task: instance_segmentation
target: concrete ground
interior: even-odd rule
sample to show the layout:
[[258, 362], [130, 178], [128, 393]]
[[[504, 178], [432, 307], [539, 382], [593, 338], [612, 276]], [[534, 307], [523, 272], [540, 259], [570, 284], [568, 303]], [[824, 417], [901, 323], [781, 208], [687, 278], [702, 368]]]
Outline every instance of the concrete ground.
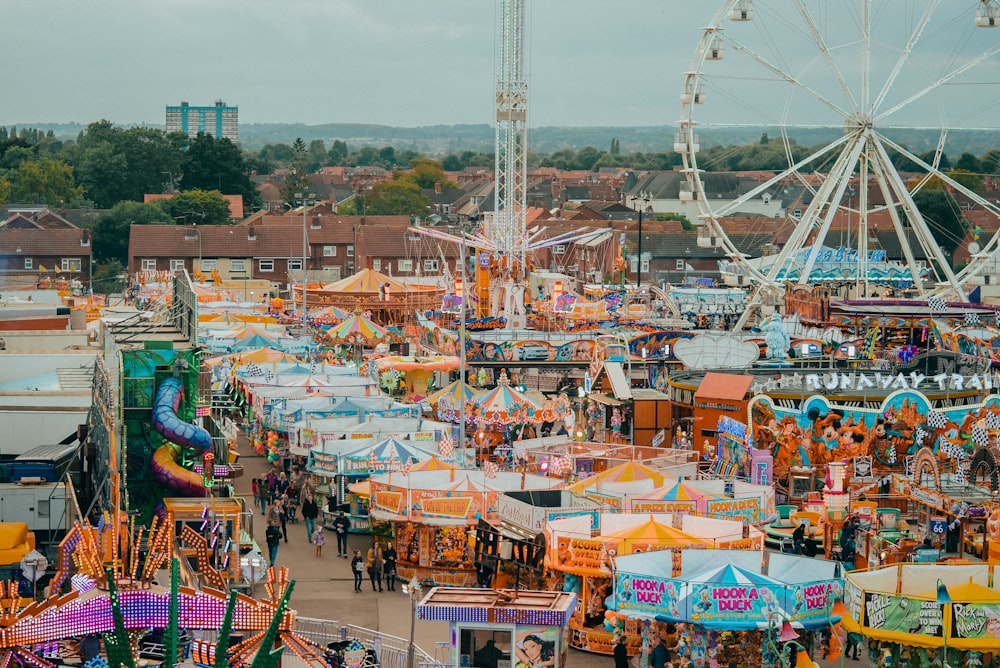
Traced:
[[[350, 560], [336, 557], [336, 539], [330, 531], [322, 557], [317, 558], [306, 534], [305, 526], [299, 513], [299, 522], [287, 524], [288, 543], [280, 543], [277, 564], [289, 567], [291, 577], [296, 582], [290, 605], [300, 616], [337, 621], [376, 630], [381, 633], [408, 639], [410, 634], [410, 601], [397, 584], [397, 592], [373, 592], [370, 583], [366, 578], [361, 594], [353, 591], [353, 576], [349, 568]], [[417, 620], [415, 631], [416, 644], [429, 654], [443, 661], [451, 655], [444, 652], [450, 647], [448, 622], [430, 622]], [[236, 480], [237, 494], [246, 498], [248, 507], [252, 505], [250, 480], [264, 474], [271, 466], [263, 457], [242, 455], [240, 461], [245, 471], [244, 476]], [[570, 664], [575, 668], [607, 668], [613, 665], [613, 657], [570, 650]], [[267, 555], [264, 534], [266, 524], [258, 506], [253, 527], [254, 538]], [[372, 543], [369, 536], [351, 534], [349, 538], [349, 550], [359, 549], [364, 554]], [[848, 661], [847, 666], [860, 667], [868, 663]], [[821, 661], [820, 666], [830, 668], [840, 663], [831, 664]], [[259, 594], [263, 596], [263, 585], [258, 585]], [[756, 665], [751, 661], [746, 666]]]

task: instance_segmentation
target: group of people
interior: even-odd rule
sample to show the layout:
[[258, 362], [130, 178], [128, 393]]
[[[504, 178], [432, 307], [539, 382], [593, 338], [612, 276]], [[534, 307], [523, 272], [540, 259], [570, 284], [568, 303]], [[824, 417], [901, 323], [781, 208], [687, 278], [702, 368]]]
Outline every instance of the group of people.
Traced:
[[319, 510], [313, 494], [312, 486], [300, 476], [288, 477], [284, 471], [277, 473], [270, 471], [262, 478], [252, 480], [251, 487], [255, 502], [260, 506], [262, 514], [266, 516], [267, 527], [265, 537], [271, 566], [275, 566], [279, 546], [282, 541], [288, 543], [287, 525], [289, 521], [296, 522], [296, 511], [300, 504], [308, 541], [316, 547], [316, 557], [322, 556], [322, 547], [326, 541], [322, 526], [317, 526]]
[[395, 591], [396, 575], [397, 553], [391, 542], [387, 542], [384, 547], [375, 542], [363, 558], [361, 550], [355, 550], [351, 563], [351, 570], [354, 575], [354, 592], [361, 592], [364, 576], [366, 571], [371, 583], [372, 591], [383, 592], [383, 577], [385, 584], [385, 589], [389, 591]]

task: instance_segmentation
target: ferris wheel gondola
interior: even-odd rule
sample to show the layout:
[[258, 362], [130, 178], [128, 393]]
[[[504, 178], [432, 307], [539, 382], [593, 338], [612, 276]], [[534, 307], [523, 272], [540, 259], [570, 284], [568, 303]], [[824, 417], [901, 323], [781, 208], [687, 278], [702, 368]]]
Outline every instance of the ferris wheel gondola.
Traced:
[[[680, 121], [673, 148], [682, 156], [686, 185], [680, 185], [679, 200], [697, 207], [698, 246], [720, 249], [722, 274], [728, 284], [751, 289], [751, 305], [735, 325], [744, 328], [759, 306], [776, 306], [786, 285], [835, 284], [855, 299], [877, 296], [877, 287], [906, 288], [916, 295], [966, 301], [968, 288], [988, 273], [1000, 273], [996, 264], [998, 236], [975, 240], [968, 264], [957, 271], [940, 239], [959, 245], [963, 231], [945, 228], [918, 206], [921, 191], [945, 188], [977, 214], [1000, 221], [1000, 208], [958, 179], [942, 161], [949, 131], [994, 126], [990, 116], [1000, 96], [982, 77], [996, 65], [1000, 46], [991, 30], [1000, 20], [999, 0], [852, 0], [834, 5], [822, 0], [726, 0], [705, 29], [682, 81]], [[732, 168], [700, 157], [706, 132], [722, 128], [776, 131], [775, 147], [762, 148], [781, 162], [752, 187], [722, 200], [706, 183], [706, 173]], [[758, 219], [762, 231], [787, 223], [787, 235], [769, 257], [753, 257], [726, 233], [725, 219], [748, 214], [760, 198], [781, 200], [779, 219]], [[930, 152], [907, 146], [919, 138], [914, 131], [936, 130], [938, 141]], [[885, 251], [890, 249], [898, 259], [890, 262]]]

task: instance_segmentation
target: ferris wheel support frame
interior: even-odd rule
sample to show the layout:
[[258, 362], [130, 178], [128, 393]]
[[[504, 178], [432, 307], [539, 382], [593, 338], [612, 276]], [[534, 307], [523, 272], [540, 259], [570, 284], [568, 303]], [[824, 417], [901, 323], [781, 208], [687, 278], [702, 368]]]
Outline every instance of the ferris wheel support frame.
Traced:
[[[683, 83], [678, 141], [688, 188], [687, 200], [698, 205], [699, 244], [722, 248], [733, 263], [742, 286], [749, 283], [751, 304], [738, 321], [737, 328], [743, 327], [757, 305], [781, 289], [782, 275], [796, 262], [797, 284], [808, 284], [819, 260], [818, 248], [799, 256], [805, 243], [822, 246], [839, 211], [847, 211], [849, 236], [856, 236], [855, 294], [867, 296], [873, 280], [869, 238], [873, 213], [887, 215], [900, 242], [903, 261], [919, 295], [950, 295], [967, 302], [964, 284], [985, 269], [987, 261], [1000, 255], [1000, 233], [993, 234], [965, 268], [956, 272], [931, 230], [932, 221], [923, 218], [912, 196], [936, 177], [999, 219], [1000, 209], [939, 170], [948, 128], [943, 119], [938, 145], [930, 165], [884, 135], [885, 130], [912, 126], [886, 124], [891, 116], [947, 85], [1000, 52], [1000, 41], [969, 49], [972, 53], [954, 54], [943, 74], [926, 72], [916, 51], [931, 37], [941, 37], [929, 27], [943, 6], [953, 8], [940, 0], [929, 0], [906, 21], [911, 26], [900, 36], [901, 48], [893, 48], [889, 74], [876, 85], [873, 69], [876, 54], [890, 47], [875, 37], [875, 28], [886, 20], [874, 0], [860, 0], [854, 13], [857, 38], [839, 42], [823, 29], [806, 0], [794, 0], [800, 37], [820, 52], [814, 61], [786, 60], [775, 50], [775, 41], [741, 40], [742, 31], [731, 32], [724, 24], [727, 18], [740, 24], [765, 18], [789, 18], [779, 4], [753, 7], [745, 0], [728, 0], [720, 4], [709, 26], [704, 29]], [[698, 160], [697, 105], [705, 103], [705, 83], [714, 90], [714, 71], [708, 62], [722, 60], [726, 46], [741, 56], [740, 60], [790, 90], [783, 113], [776, 116], [763, 107], [750, 110], [780, 127], [786, 162], [792, 166], [717, 209], [709, 201]], [[765, 267], [741, 253], [722, 228], [722, 218], [775, 185], [795, 175], [813, 198], [773, 263]], [[796, 163], [788, 129], [793, 91], [826, 108], [844, 121], [844, 136]], [[840, 66], [851, 61], [838, 61], [835, 50], [849, 45], [859, 50], [860, 78], [852, 88]], [[807, 178], [801, 169], [839, 147], [841, 153], [818, 186], [815, 178]], [[890, 156], [890, 150], [927, 170], [917, 183], [903, 181]], [[902, 91], [901, 101], [883, 110], [883, 105], [911, 67], [925, 76], [914, 89]], [[816, 86], [810, 68], [824, 61], [830, 86]], [[855, 207], [843, 198], [854, 181], [859, 181]], [[991, 28], [998, 23], [982, 21], [979, 9], [974, 26]], [[882, 192], [885, 204], [873, 199], [872, 186]], [[923, 280], [928, 265], [936, 284]], [[856, 226], [851, 225], [851, 214], [857, 214]], [[926, 262], [917, 260], [919, 247]], [[976, 44], [963, 38], [960, 44]], [[950, 15], [941, 22], [953, 23]]]

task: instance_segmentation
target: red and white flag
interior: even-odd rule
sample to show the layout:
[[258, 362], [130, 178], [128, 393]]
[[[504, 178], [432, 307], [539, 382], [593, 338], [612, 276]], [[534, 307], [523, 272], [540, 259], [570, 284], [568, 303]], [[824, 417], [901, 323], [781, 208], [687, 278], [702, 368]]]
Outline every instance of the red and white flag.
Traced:
[[483, 463], [482, 469], [484, 473], [487, 478], [495, 478], [499, 470], [499, 467], [496, 462], [491, 461], [487, 461]]
[[439, 442], [439, 452], [444, 459], [452, 459], [454, 452], [454, 442], [449, 434], [445, 434]]
[[402, 474], [406, 476], [410, 474], [411, 467], [411, 463], [408, 459], [403, 466], [401, 470]]
[[370, 450], [369, 465], [369, 471], [373, 471], [376, 469], [378, 461], [374, 449]]

